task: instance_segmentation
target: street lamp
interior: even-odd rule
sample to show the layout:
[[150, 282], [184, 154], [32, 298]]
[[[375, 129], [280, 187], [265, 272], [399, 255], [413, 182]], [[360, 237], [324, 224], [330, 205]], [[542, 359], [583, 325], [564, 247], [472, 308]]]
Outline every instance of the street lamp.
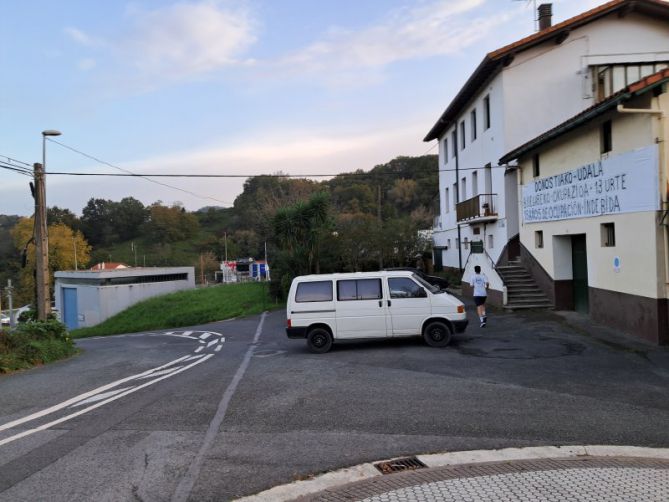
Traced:
[[62, 133], [56, 130], [42, 130], [43, 144], [43, 164], [34, 163], [35, 203], [35, 226], [36, 262], [36, 272], [35, 276], [37, 295], [37, 312], [39, 320], [46, 320], [47, 316], [51, 310], [49, 278], [48, 247], [47, 218], [45, 178], [46, 156], [46, 136], [58, 136]]

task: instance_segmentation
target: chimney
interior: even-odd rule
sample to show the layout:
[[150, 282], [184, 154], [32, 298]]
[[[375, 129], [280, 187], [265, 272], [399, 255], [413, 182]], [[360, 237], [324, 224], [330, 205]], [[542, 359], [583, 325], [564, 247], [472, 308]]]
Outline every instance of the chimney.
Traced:
[[551, 27], [552, 23], [552, 5], [553, 4], [549, 3], [539, 5], [538, 10], [538, 15], [539, 31], [541, 31]]

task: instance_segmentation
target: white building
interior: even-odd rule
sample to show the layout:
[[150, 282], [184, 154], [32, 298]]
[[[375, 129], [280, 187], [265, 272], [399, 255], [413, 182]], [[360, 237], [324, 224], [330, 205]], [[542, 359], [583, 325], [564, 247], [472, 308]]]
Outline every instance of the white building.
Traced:
[[158, 267], [154, 268], [130, 268], [111, 270], [59, 271], [55, 273], [55, 304], [61, 315], [61, 319], [69, 329], [93, 326], [138, 302], [152, 297], [182, 290], [195, 288], [194, 275], [194, 267]]
[[504, 162], [517, 159], [519, 163], [519, 196], [521, 203], [520, 241], [523, 252], [522, 261], [552, 298], [557, 308], [577, 310], [588, 314], [597, 321], [619, 328], [655, 343], [669, 343], [669, 126], [669, 68], [635, 83], [508, 153], [500, 160]]
[[[480, 264], [491, 281], [491, 301], [502, 304], [504, 284], [494, 267], [520, 255], [517, 185], [517, 171], [499, 163], [499, 159], [507, 152], [585, 109], [631, 82], [666, 67], [669, 60], [669, 3], [659, 0], [615, 0], [551, 27], [550, 3], [539, 6], [541, 31], [487, 54], [427, 135], [425, 141], [439, 140], [439, 169], [440, 213], [434, 228], [435, 265], [465, 268], [464, 277], [468, 278], [474, 265]], [[471, 241], [482, 241], [483, 253], [471, 253]]]

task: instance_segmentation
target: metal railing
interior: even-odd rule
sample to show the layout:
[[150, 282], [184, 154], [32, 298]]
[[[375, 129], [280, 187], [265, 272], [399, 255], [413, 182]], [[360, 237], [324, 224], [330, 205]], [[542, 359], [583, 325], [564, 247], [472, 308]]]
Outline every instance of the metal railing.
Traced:
[[480, 194], [457, 204], [456, 205], [456, 217], [458, 222], [480, 218], [491, 217], [497, 216], [496, 201], [497, 194]]

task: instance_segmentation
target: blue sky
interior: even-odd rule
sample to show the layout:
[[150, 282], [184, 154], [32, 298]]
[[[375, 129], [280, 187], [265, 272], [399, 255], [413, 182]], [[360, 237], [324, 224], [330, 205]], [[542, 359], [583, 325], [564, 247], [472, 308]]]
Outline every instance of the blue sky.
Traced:
[[[0, 16], [3, 20], [0, 55], [4, 75], [0, 84], [0, 155], [31, 163], [41, 161], [41, 130], [58, 129], [64, 134], [56, 140], [122, 168], [141, 173], [291, 174], [334, 173], [371, 168], [401, 155], [422, 155], [435, 145], [421, 140], [486, 53], [533, 32], [533, 2], [505, 0], [203, 0], [181, 1], [155, 0], [92, 2], [88, 0], [2, 2]], [[47, 204], [68, 208], [78, 214], [91, 196], [116, 200], [129, 195], [145, 202], [183, 203], [190, 210], [209, 205], [230, 206], [241, 190], [244, 178], [195, 180], [161, 179], [196, 196], [139, 179], [48, 177]], [[0, 214], [30, 215], [34, 211], [26, 177], [0, 169]], [[47, 143], [47, 171], [110, 172], [108, 168], [51, 142]], [[555, 23], [602, 3], [597, 0], [553, 0]]]

